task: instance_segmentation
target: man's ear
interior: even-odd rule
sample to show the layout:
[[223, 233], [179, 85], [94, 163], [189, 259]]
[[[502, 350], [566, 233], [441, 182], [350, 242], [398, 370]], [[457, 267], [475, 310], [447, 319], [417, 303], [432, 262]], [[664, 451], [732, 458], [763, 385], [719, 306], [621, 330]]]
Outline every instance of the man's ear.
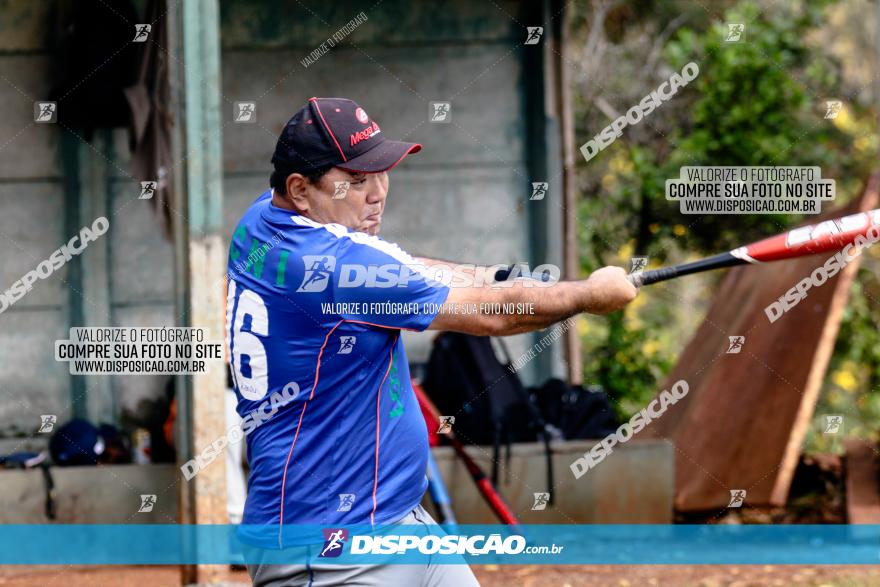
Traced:
[[308, 180], [302, 175], [298, 173], [292, 173], [286, 179], [286, 184], [287, 196], [298, 212], [303, 213], [308, 212], [310, 207], [307, 195], [307, 190]]

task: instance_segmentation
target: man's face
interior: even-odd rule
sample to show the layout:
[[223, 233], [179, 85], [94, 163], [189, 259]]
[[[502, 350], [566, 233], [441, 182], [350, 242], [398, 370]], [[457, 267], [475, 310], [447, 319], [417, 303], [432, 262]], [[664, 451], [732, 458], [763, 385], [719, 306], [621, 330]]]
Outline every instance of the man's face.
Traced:
[[308, 183], [306, 193], [309, 203], [308, 217], [320, 223], [338, 223], [350, 229], [373, 235], [379, 234], [389, 183], [387, 172], [369, 174], [348, 172], [334, 167], [315, 184]]

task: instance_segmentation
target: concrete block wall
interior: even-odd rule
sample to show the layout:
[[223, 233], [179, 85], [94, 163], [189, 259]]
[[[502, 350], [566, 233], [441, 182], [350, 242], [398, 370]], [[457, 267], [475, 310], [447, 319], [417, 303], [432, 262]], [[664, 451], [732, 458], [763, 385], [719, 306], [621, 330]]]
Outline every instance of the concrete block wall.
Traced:
[[[48, 46], [48, 23], [52, 8], [51, 3], [19, 2], [8, 2], [0, 14], [0, 101], [3, 105], [3, 114], [0, 118], [0, 248], [0, 289], [6, 290], [71, 237], [65, 234], [65, 201], [60, 157], [60, 137], [56, 125], [34, 123], [34, 101], [47, 98], [51, 85]], [[34, 285], [33, 290], [0, 314], [0, 436], [15, 436], [33, 433], [39, 426], [41, 414], [63, 414], [70, 409], [70, 387], [66, 367], [54, 361], [54, 341], [67, 333], [70, 312], [68, 295], [69, 273], [66, 267]]]
[[[486, 264], [527, 260], [529, 248], [527, 200], [531, 187], [525, 162], [526, 126], [524, 120], [522, 41], [519, 27], [509, 16], [518, 14], [518, 2], [476, 3], [464, 1], [436, 4], [387, 0], [370, 9], [368, 4], [352, 2], [318, 4], [306, 10], [294, 0], [277, 3], [271, 12], [243, 0], [233, 0], [222, 3], [223, 101], [230, 122], [236, 101], [256, 101], [257, 124], [224, 124], [225, 216], [229, 232], [245, 207], [268, 186], [271, 154], [283, 125], [311, 96], [335, 96], [353, 98], [375, 118], [388, 137], [421, 143], [424, 149], [390, 172], [390, 187], [382, 235], [411, 253], [454, 261]], [[363, 9], [367, 18], [341, 43], [307, 67], [300, 62]], [[404, 334], [411, 362], [427, 360], [431, 334]], [[452, 123], [442, 124], [429, 122], [430, 101], [451, 101]], [[510, 340], [515, 357], [532, 341], [525, 335]]]
[[[570, 463], [592, 447], [595, 441], [571, 441], [552, 445], [556, 504], [542, 511], [533, 511], [534, 493], [547, 491], [544, 447], [538, 444], [520, 444], [513, 447], [510, 460], [501, 459], [499, 490], [521, 521], [533, 524], [597, 524], [672, 523], [674, 484], [674, 447], [665, 440], [635, 440], [615, 448], [614, 453], [580, 479], [574, 479], [569, 468]], [[52, 468], [55, 484], [57, 523], [173, 523], [177, 518], [177, 491], [182, 479], [175, 465], [117, 466]], [[0, 471], [0, 524], [50, 523], [45, 516], [45, 488], [42, 473], [38, 470], [24, 471]], [[449, 446], [432, 449], [451, 497], [458, 522], [466, 524], [494, 524], [499, 522], [478, 492], [464, 466]], [[486, 472], [490, 471], [492, 447], [471, 446], [466, 449]], [[138, 512], [142, 494], [157, 495], [152, 512]], [[422, 504], [433, 512], [433, 505], [427, 493]]]

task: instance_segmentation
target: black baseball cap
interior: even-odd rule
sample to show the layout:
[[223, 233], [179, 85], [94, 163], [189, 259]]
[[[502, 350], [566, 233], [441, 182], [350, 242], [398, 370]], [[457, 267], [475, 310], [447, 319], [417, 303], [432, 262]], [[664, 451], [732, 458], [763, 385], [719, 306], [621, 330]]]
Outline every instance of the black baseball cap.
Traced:
[[312, 97], [286, 124], [279, 137], [272, 160], [276, 171], [286, 173], [307, 173], [330, 166], [334, 166], [352, 172], [375, 173], [390, 170], [407, 155], [422, 150], [420, 144], [387, 139], [376, 122], [354, 101], [342, 98], [322, 98]]

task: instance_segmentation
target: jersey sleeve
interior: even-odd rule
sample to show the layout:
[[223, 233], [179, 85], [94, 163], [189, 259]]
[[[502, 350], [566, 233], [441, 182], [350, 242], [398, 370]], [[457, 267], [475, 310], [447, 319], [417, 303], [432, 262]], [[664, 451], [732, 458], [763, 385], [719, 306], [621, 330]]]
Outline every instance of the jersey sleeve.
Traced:
[[432, 278], [428, 270], [398, 246], [380, 238], [363, 233], [349, 232], [346, 238], [340, 239], [335, 270], [337, 274], [333, 282], [333, 302], [339, 316], [347, 320], [357, 321], [384, 327], [421, 331], [427, 328], [439, 312], [449, 293], [448, 286]]

